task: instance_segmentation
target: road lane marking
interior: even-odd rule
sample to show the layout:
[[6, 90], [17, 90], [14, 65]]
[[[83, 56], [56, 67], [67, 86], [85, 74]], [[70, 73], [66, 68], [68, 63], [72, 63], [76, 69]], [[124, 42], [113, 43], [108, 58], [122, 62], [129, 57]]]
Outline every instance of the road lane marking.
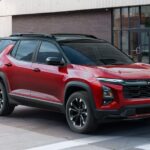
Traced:
[[136, 148], [143, 150], [150, 150], [150, 144], [144, 144], [146, 145], [137, 146]]
[[75, 147], [82, 146], [94, 143], [101, 142], [107, 140], [113, 139], [115, 138], [119, 138], [115, 136], [116, 137], [103, 137], [97, 136], [93, 136], [91, 137], [85, 138], [72, 140], [60, 142], [59, 143], [55, 143], [43, 146], [32, 148], [26, 150], [61, 150], [63, 149]]

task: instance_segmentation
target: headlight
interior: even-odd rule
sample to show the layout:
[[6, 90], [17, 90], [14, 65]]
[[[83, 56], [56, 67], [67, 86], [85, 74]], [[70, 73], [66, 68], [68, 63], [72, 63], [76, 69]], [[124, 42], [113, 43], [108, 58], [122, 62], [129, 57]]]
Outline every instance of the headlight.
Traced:
[[97, 78], [97, 80], [104, 82], [116, 83], [117, 84], [122, 84], [124, 81], [120, 79], [116, 79], [104, 78]]
[[111, 103], [112, 102], [114, 98], [113, 93], [111, 89], [112, 88], [110, 88], [106, 86], [101, 87], [103, 88], [103, 105], [107, 105]]
[[107, 87], [108, 86], [103, 86], [103, 98], [106, 99], [104, 98], [109, 98], [113, 99], [114, 98], [111, 88]]

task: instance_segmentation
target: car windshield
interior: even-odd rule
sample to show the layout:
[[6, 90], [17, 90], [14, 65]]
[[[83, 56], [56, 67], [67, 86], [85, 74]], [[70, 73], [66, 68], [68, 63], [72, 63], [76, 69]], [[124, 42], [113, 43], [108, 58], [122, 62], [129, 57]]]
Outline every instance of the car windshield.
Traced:
[[72, 64], [85, 65], [121, 65], [134, 63], [133, 62], [127, 55], [123, 53], [119, 50], [110, 44], [105, 42], [65, 42], [61, 44], [62, 47], [64, 52], [69, 60]]

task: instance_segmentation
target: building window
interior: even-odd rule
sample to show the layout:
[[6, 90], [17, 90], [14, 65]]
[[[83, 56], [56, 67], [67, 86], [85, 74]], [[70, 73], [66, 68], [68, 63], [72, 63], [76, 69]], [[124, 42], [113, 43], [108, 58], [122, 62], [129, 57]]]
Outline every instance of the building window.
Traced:
[[129, 25], [129, 16], [128, 18], [129, 14], [128, 8], [122, 8], [122, 14], [121, 12], [122, 16], [122, 28], [124, 29], [128, 29]]
[[144, 28], [146, 27], [150, 27], [150, 6], [141, 6], [141, 27], [145, 27]]
[[114, 25], [113, 29], [115, 30], [120, 29], [121, 25], [120, 16], [120, 9], [116, 9], [113, 11]]
[[114, 46], [115, 46], [120, 49], [121, 49], [121, 47], [120, 40], [121, 42], [120, 38], [121, 40], [120, 31], [114, 31], [114, 35], [113, 33], [114, 37], [113, 40], [114, 38], [113, 44], [114, 42]]
[[139, 7], [131, 7], [129, 8], [130, 16], [130, 28], [134, 28], [139, 27], [140, 23], [140, 18]]
[[136, 50], [136, 49], [138, 45], [138, 32], [136, 32], [132, 31], [134, 32], [130, 32], [130, 50], [132, 51]]
[[[131, 7], [115, 8], [113, 11], [113, 35], [113, 39], [112, 41], [114, 45], [123, 51], [127, 54], [132, 55], [132, 57], [136, 57], [136, 60], [144, 62], [148, 62], [148, 60], [150, 64], [150, 58], [148, 58], [149, 55], [150, 57], [150, 5], [148, 6], [141, 6]], [[144, 54], [148, 57], [143, 56], [143, 55]], [[147, 42], [146, 44], [144, 43]]]
[[129, 54], [129, 36], [128, 31], [122, 31], [122, 50], [127, 54]]

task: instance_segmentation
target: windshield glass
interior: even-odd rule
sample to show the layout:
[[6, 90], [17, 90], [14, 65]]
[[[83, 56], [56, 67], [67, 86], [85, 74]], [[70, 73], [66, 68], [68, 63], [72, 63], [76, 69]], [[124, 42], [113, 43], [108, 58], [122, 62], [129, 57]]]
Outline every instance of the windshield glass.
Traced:
[[130, 64], [134, 62], [126, 55], [116, 48], [110, 44], [109, 43], [95, 42], [66, 42], [61, 44], [62, 47], [64, 52], [72, 64], [85, 65], [117, 65]]

